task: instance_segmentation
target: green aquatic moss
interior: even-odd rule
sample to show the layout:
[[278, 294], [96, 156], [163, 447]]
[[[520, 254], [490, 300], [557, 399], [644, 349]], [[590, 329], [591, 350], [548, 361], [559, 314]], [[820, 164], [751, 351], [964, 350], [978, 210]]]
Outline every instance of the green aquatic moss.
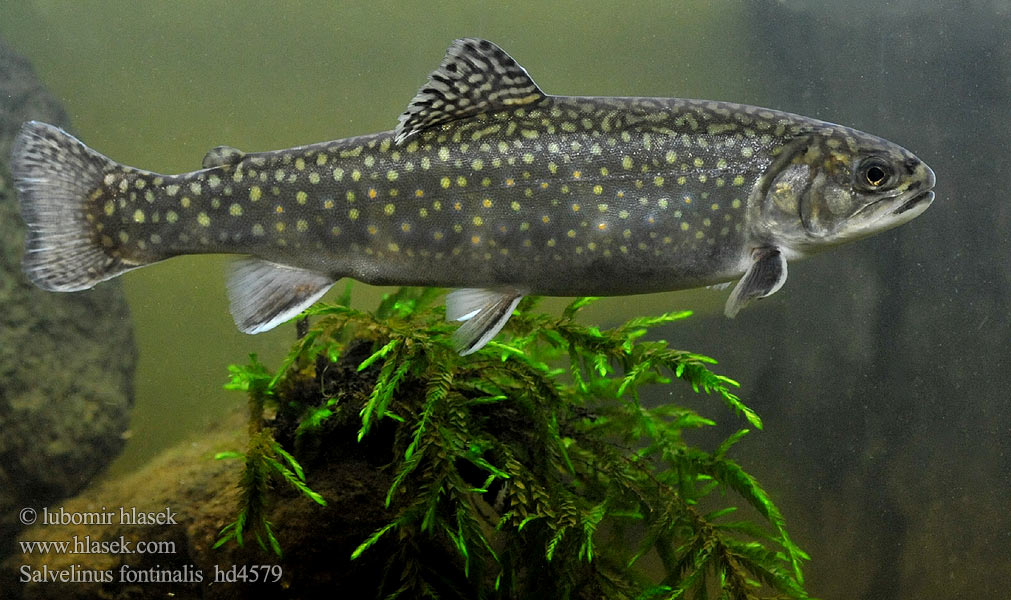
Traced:
[[[716, 424], [709, 418], [676, 402], [649, 407], [640, 402], [638, 390], [647, 385], [674, 385], [719, 399], [755, 429], [762, 421], [734, 393], [738, 383], [709, 369], [714, 359], [643, 339], [649, 328], [686, 319], [688, 311], [634, 319], [610, 330], [578, 324], [576, 316], [593, 298], [576, 299], [557, 317], [535, 312], [536, 299], [525, 299], [498, 339], [467, 358], [454, 353], [449, 337], [456, 325], [446, 323], [434, 289], [404, 288], [386, 297], [373, 313], [350, 308], [349, 289], [335, 305], [317, 305], [306, 313], [312, 321], [275, 374], [253, 358], [247, 366], [232, 366], [229, 387], [249, 393], [250, 439], [247, 452], [218, 455], [245, 460], [237, 519], [222, 529], [218, 545], [254, 538], [266, 550], [282, 554], [273, 524], [267, 520], [272, 481], [282, 481], [323, 506], [327, 501], [310, 488], [297, 455], [332, 433], [327, 425], [352, 409], [358, 442], [379, 453], [392, 482], [383, 501], [389, 518], [351, 552], [352, 560], [385, 551], [386, 568], [376, 585], [377, 597], [486, 598], [805, 598], [801, 564], [808, 556], [789, 538], [783, 516], [758, 482], [727, 454], [750, 429], [741, 428], [710, 452], [685, 442], [684, 432]], [[433, 566], [425, 549], [450, 548], [458, 560]], [[754, 520], [735, 519], [737, 504], [750, 506]], [[446, 581], [469, 581], [471, 593]]]

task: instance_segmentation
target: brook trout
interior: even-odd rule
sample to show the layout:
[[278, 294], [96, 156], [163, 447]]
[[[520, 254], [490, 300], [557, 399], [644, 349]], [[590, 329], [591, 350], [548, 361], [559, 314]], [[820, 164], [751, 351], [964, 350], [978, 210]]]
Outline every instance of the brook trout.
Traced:
[[230, 308], [238, 328], [250, 334], [267, 330], [305, 310], [343, 276], [378, 285], [418, 285], [454, 288], [447, 296], [447, 318], [464, 322], [453, 337], [462, 355], [479, 350], [502, 328], [523, 295], [624, 295], [706, 286], [737, 280], [724, 311], [731, 317], [752, 300], [774, 294], [787, 279], [787, 261], [903, 224], [922, 213], [933, 201], [934, 172], [909, 151], [886, 140], [842, 126], [778, 111], [724, 102], [669, 98], [547, 96], [517, 62], [493, 43], [478, 39], [457, 39], [391, 131], [271, 152], [247, 153], [223, 145], [210, 151], [197, 171], [167, 176], [122, 165], [100, 154], [58, 128], [39, 122], [26, 122], [14, 143], [12, 168], [27, 233], [24, 271], [35, 284], [50, 291], [81, 291], [127, 271], [181, 254], [241, 253], [229, 275]]

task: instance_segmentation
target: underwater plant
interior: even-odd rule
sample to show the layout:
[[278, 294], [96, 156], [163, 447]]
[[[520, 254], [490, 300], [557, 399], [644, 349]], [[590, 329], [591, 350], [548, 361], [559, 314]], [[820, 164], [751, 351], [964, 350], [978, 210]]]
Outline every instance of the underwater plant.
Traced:
[[[806, 598], [801, 564], [808, 557], [788, 536], [783, 516], [758, 482], [727, 454], [750, 429], [739, 429], [710, 452], [684, 442], [684, 432], [716, 424], [713, 420], [675, 402], [650, 407], [639, 401], [642, 386], [681, 384], [722, 401], [755, 429], [763, 427], [759, 417], [733, 393], [738, 383], [709, 369], [714, 359], [643, 339], [649, 329], [689, 317], [688, 311], [632, 319], [610, 330], [578, 324], [576, 316], [593, 298], [575, 299], [558, 318], [533, 311], [537, 298], [525, 298], [499, 338], [466, 358], [455, 353], [443, 309], [433, 303], [441, 291], [429, 288], [403, 288], [387, 296], [373, 313], [350, 308], [350, 286], [335, 304], [313, 306], [300, 324], [301, 337], [275, 374], [253, 357], [247, 366], [232, 366], [228, 387], [248, 393], [250, 442], [245, 453], [221, 453], [218, 457], [244, 459], [238, 516], [222, 530], [216, 546], [253, 538], [267, 551], [282, 555], [275, 525], [267, 517], [274, 482], [287, 482], [309, 501], [326, 506], [326, 499], [309, 486], [302, 459], [338, 433], [381, 448], [390, 483], [382, 502], [388, 518], [350, 552], [353, 561], [381, 553], [386, 565], [374, 587], [378, 598], [593, 598], [651, 599], [698, 598]], [[733, 500], [751, 508], [752, 520], [736, 518]], [[336, 430], [329, 426], [341, 418], [355, 428]], [[433, 558], [433, 547], [446, 552]]]

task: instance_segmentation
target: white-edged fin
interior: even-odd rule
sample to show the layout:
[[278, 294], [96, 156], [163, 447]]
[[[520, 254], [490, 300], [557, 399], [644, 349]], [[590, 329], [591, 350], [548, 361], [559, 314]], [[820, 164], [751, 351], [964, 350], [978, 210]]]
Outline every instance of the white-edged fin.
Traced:
[[493, 290], [464, 288], [451, 291], [446, 297], [446, 319], [453, 321], [464, 321], [464, 323], [453, 335], [455, 349], [462, 355], [467, 355], [478, 350], [488, 343], [504, 326], [524, 294], [514, 289]]
[[85, 290], [131, 269], [143, 266], [146, 262], [107, 251], [93, 226], [94, 211], [97, 204], [92, 195], [101, 191], [111, 204], [116, 193], [104, 186], [104, 178], [126, 172], [124, 167], [90, 148], [60, 128], [37, 121], [25, 122], [12, 144], [11, 170], [18, 195], [21, 215], [27, 228], [23, 269], [30, 280], [42, 289], [63, 292]]
[[244, 333], [255, 334], [269, 330], [297, 315], [323, 296], [335, 282], [333, 278], [310, 271], [253, 258], [243, 258], [233, 262], [230, 268], [227, 285], [231, 312], [237, 327]]
[[725, 308], [725, 316], [732, 318], [745, 306], [753, 300], [770, 296], [780, 289], [787, 279], [787, 263], [781, 252], [776, 248], [759, 248], [752, 252], [752, 263], [745, 274], [737, 284], [728, 299]]
[[395, 141], [398, 145], [412, 135], [433, 126], [479, 113], [534, 103], [546, 96], [529, 76], [524, 68], [498, 46], [487, 40], [472, 38], [456, 39], [449, 47], [443, 60], [400, 117], [394, 132]]

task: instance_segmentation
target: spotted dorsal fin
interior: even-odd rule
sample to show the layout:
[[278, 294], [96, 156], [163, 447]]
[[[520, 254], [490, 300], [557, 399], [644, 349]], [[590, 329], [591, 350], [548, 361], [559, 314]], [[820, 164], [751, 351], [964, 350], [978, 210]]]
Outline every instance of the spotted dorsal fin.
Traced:
[[233, 147], [222, 145], [211, 149], [204, 157], [202, 163], [203, 168], [212, 168], [216, 167], [234, 165], [243, 159], [245, 153]]
[[427, 83], [423, 86], [402, 115], [395, 130], [395, 141], [399, 144], [411, 136], [432, 126], [484, 112], [539, 102], [545, 95], [529, 76], [524, 68], [494, 43], [477, 38], [463, 38], [452, 43], [439, 67], [430, 75]]

